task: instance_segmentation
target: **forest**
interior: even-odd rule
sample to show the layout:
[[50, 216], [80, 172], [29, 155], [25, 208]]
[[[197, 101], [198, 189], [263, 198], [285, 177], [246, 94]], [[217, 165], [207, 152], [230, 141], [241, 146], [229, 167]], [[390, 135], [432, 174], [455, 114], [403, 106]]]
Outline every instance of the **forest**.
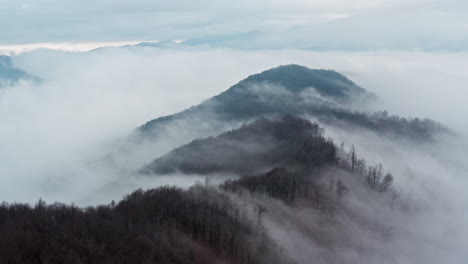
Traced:
[[353, 106], [360, 105], [368, 106], [379, 101], [377, 97], [356, 84], [340, 73], [329, 70], [315, 70], [299, 65], [282, 65], [250, 76], [221, 93], [199, 104], [175, 114], [158, 118], [147, 122], [137, 130], [138, 137], [147, 137], [151, 140], [173, 124], [181, 123], [196, 119], [209, 123], [214, 121], [227, 122], [237, 121], [242, 122], [250, 121], [263, 116], [267, 117], [272, 115], [287, 114], [312, 117], [327, 125], [368, 130], [377, 134], [386, 136], [392, 139], [401, 139], [419, 142], [432, 142], [438, 136], [451, 133], [445, 126], [427, 118], [415, 118], [392, 115], [385, 111], [370, 109], [360, 109]]
[[[309, 201], [317, 212], [334, 210], [351, 190], [344, 180], [332, 178], [327, 172], [331, 170], [339, 170], [350, 174], [355, 182], [372, 192], [394, 194], [392, 187], [393, 177], [389, 172], [384, 176], [382, 164], [366, 167], [366, 161], [358, 156], [353, 145], [348, 151], [324, 138], [320, 127], [304, 119], [287, 115], [271, 119], [261, 119], [215, 138], [195, 141], [173, 152], [170, 159], [181, 154], [176, 165], [186, 171], [193, 170], [210, 174], [220, 171], [225, 164], [231, 171], [251, 173], [256, 170], [241, 170], [237, 168], [244, 161], [255, 159], [271, 161], [286, 167], [275, 167], [265, 173], [244, 175], [239, 178], [228, 180], [220, 185], [198, 183], [188, 189], [167, 186], [145, 190], [138, 190], [126, 196], [120, 201], [98, 206], [83, 208], [59, 203], [47, 204], [40, 199], [35, 205], [16, 203], [0, 205], [0, 263], [201, 263], [294, 263], [269, 236], [262, 222], [262, 215], [266, 209], [257, 198], [263, 197], [284, 202], [287, 206], [296, 207], [299, 201]], [[233, 146], [220, 143], [234, 138], [248, 140], [254, 135], [271, 140], [279, 146], [288, 148], [269, 148], [270, 156], [261, 151], [248, 155], [235, 152], [239, 161], [233, 159], [235, 166], [218, 162], [216, 167], [204, 159], [195, 161], [200, 162], [197, 168], [182, 162], [186, 148], [196, 148], [203, 155], [213, 158], [222, 156], [225, 149]], [[203, 152], [203, 144], [209, 145], [210, 152]], [[240, 201], [248, 198], [247, 206]]]

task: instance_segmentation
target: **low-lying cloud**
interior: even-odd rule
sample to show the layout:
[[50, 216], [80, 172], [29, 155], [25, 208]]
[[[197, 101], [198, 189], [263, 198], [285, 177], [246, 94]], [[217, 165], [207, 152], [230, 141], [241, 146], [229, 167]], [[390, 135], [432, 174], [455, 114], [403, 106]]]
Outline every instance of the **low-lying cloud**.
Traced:
[[155, 181], [139, 181], [131, 177], [133, 160], [139, 160], [138, 164], [147, 162], [190, 139], [190, 134], [182, 137], [185, 141], [179, 143], [180, 137], [175, 137], [174, 142], [156, 142], [144, 156], [129, 158], [127, 164], [123, 160], [112, 169], [105, 168], [93, 169], [92, 162], [101, 158], [114, 149], [116, 144], [125, 141], [133, 129], [153, 118], [179, 111], [196, 104], [226, 89], [249, 75], [282, 64], [297, 63], [313, 68], [334, 69], [343, 73], [360, 85], [381, 97], [381, 102], [375, 108], [406, 116], [418, 116], [432, 118], [445, 124], [462, 134], [468, 133], [468, 121], [463, 117], [467, 109], [463, 102], [468, 92], [462, 85], [466, 82], [467, 54], [456, 54], [404, 52], [325, 53], [301, 51], [258, 51], [208, 50], [200, 49], [164, 50], [149, 48], [112, 48], [83, 53], [65, 52], [42, 50], [21, 54], [13, 58], [15, 66], [41, 78], [39, 83], [24, 81], [0, 90], [0, 156], [3, 163], [0, 167], [2, 200], [32, 202], [42, 197], [49, 201], [80, 202], [84, 201], [107, 202], [109, 198], [118, 199], [127, 191], [118, 191], [100, 199], [93, 198], [97, 191], [115, 181], [135, 181], [134, 187], [151, 187], [159, 184]]

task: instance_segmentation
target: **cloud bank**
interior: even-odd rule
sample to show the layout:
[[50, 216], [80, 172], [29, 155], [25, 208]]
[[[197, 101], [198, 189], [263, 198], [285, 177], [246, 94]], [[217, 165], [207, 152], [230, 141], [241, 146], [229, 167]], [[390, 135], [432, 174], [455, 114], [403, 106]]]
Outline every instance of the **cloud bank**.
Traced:
[[[467, 98], [468, 92], [463, 86], [466, 81], [467, 55], [414, 52], [321, 53], [302, 51], [267, 51], [257, 52], [222, 50], [162, 50], [142, 47], [134, 48], [104, 49], [85, 53], [74, 53], [42, 50], [23, 54], [12, 58], [15, 66], [43, 79], [40, 83], [22, 81], [13, 86], [0, 90], [0, 156], [3, 163], [0, 167], [2, 200], [35, 202], [40, 196], [50, 201], [60, 200], [67, 202], [106, 202], [110, 199], [117, 199], [136, 186], [150, 187], [159, 183], [135, 180], [129, 174], [132, 169], [185, 142], [157, 142], [142, 156], [134, 157], [112, 169], [104, 168], [93, 168], [92, 161], [101, 158], [114, 149], [115, 142], [122, 142], [138, 126], [153, 118], [182, 110], [221, 92], [249, 75], [282, 64], [297, 63], [313, 68], [335, 69], [383, 99], [375, 108], [406, 116], [427, 117], [442, 122], [461, 134], [468, 135], [468, 121], [463, 117], [467, 110], [463, 98]], [[92, 196], [99, 190], [118, 181], [136, 181], [132, 186], [98, 199]], [[183, 138], [190, 141], [190, 133]]]
[[199, 1], [195, 2], [183, 0], [170, 2], [164, 1], [93, 1], [68, 1], [44, 0], [24, 2], [2, 0], [0, 4], [0, 30], [2, 34], [0, 45], [49, 42], [96, 42], [174, 39], [190, 39], [196, 42], [223, 47], [249, 49], [260, 49], [265, 48], [276, 49], [293, 48], [327, 50], [373, 50], [378, 49], [409, 50], [420, 49], [425, 50], [466, 51], [468, 40], [467, 30], [468, 20], [465, 15], [466, 3], [456, 0], [385, 0], [371, 1], [367, 0], [351, 1], [338, 0], [328, 1], [319, 0], [269, 1], [264, 0], [248, 1]]

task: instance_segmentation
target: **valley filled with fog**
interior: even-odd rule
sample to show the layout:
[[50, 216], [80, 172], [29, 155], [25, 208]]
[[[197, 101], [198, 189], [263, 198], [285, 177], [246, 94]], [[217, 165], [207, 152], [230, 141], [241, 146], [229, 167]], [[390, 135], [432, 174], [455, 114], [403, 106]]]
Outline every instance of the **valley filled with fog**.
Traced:
[[457, 0], [261, 0], [237, 1], [137, 0], [65, 1], [51, 0], [0, 1], [0, 264], [318, 264], [465, 264], [468, 241], [468, 117], [468, 15], [468, 2]]
[[[271, 107], [280, 98], [278, 109], [286, 102], [321, 105], [300, 116], [323, 127], [323, 136], [338, 147], [343, 142], [337, 155], [339, 164], [349, 162], [348, 152], [352, 149], [371, 166], [381, 163], [394, 177], [392, 195], [380, 197], [353, 180], [347, 164], [316, 174], [323, 178], [327, 172], [348, 184], [342, 189], [352, 193], [339, 205], [319, 209], [330, 210], [335, 214], [318, 214], [312, 205], [293, 206], [261, 196], [239, 196], [233, 200], [251, 205], [255, 213], [255, 204], [261, 204], [266, 211], [262, 221], [268, 235], [294, 261], [305, 264], [309, 258], [316, 258], [318, 263], [350, 263], [354, 262], [379, 263], [463, 263], [463, 245], [467, 245], [466, 208], [468, 198], [464, 190], [467, 184], [468, 124], [466, 113], [468, 53], [434, 53], [414, 51], [322, 52], [291, 50], [246, 51], [183, 46], [178, 44], [170, 48], [145, 46], [107, 47], [85, 52], [71, 52], [43, 49], [12, 55], [6, 65], [18, 73], [18, 78], [1, 82], [0, 91], [0, 191], [2, 201], [36, 203], [40, 198], [50, 204], [58, 202], [86, 207], [118, 201], [136, 189], [148, 189], [166, 185], [186, 188], [206, 183], [213, 186], [248, 175], [266, 173], [271, 168], [271, 157], [261, 162], [258, 156], [268, 152], [281, 153], [285, 148], [273, 151], [279, 143], [255, 137], [242, 129], [257, 118], [251, 114], [230, 119], [212, 117], [225, 109], [216, 105], [233, 103], [235, 107], [242, 101], [260, 103], [262, 107]], [[280, 85], [268, 80], [243, 89], [242, 81], [231, 94], [210, 100], [249, 76], [278, 66], [296, 64], [313, 69], [331, 69], [353, 81], [347, 85], [364, 88], [374, 99], [369, 101], [351, 100], [345, 103], [311, 89], [302, 91], [299, 97], [288, 89], [287, 84]], [[412, 122], [400, 128], [385, 127], [393, 115], [408, 118], [429, 118], [447, 133], [429, 132], [428, 138], [409, 130], [413, 128]], [[239, 136], [221, 135], [218, 142], [209, 140], [225, 132], [240, 129]], [[154, 124], [148, 121], [164, 116], [170, 116]], [[249, 162], [232, 159], [239, 156], [249, 157]], [[285, 68], [284, 72], [299, 71], [303, 68]], [[331, 205], [337, 199], [324, 194]], [[225, 188], [236, 188], [236, 184], [250, 184], [241, 181]], [[297, 108], [286, 104], [286, 112]], [[188, 108], [188, 113], [171, 116]], [[321, 225], [333, 222], [328, 230]], [[371, 130], [365, 124], [378, 125]], [[236, 151], [223, 149], [226, 144]], [[325, 237], [325, 241], [318, 241], [317, 236]], [[279, 156], [295, 155], [288, 152]]]
[[[249, 75], [276, 66], [294, 62], [313, 68], [335, 69], [379, 97], [378, 103], [372, 107], [403, 116], [431, 118], [447, 126], [460, 135], [466, 135], [468, 128], [463, 100], [467, 94], [463, 85], [467, 78], [463, 75], [466, 63], [463, 55], [451, 55], [410, 52], [317, 53], [304, 51], [250, 52], [222, 50], [184, 50], [164, 51], [148, 48], [122, 48], [80, 53], [41, 50], [13, 57], [13, 63], [24, 71], [39, 77], [40, 81], [21, 81], [1, 89], [1, 156], [7, 166], [2, 166], [4, 192], [12, 193], [8, 200], [33, 201], [39, 198], [79, 202], [90, 194], [80, 194], [79, 190], [96, 188], [113, 180], [111, 174], [107, 177], [93, 177], [92, 168], [87, 183], [74, 192], [64, 191], [62, 195], [48, 198], [44, 188], [53, 188], [62, 181], [71, 181], [75, 184], [64, 184], [70, 187], [84, 182], [82, 173], [76, 177], [70, 176], [81, 170], [88, 170], [87, 164], [112, 150], [113, 143], [124, 140], [136, 128], [152, 118], [171, 114], [183, 110], [223, 91]], [[153, 156], [161, 155], [184, 142], [164, 142], [165, 148], [154, 152]], [[456, 146], [464, 145], [463, 139], [457, 139]], [[26, 188], [30, 190], [18, 192], [15, 188]], [[176, 131], [173, 133], [189, 133], [186, 131]], [[128, 164], [121, 164], [123, 170]], [[78, 196], [67, 197], [70, 193]]]

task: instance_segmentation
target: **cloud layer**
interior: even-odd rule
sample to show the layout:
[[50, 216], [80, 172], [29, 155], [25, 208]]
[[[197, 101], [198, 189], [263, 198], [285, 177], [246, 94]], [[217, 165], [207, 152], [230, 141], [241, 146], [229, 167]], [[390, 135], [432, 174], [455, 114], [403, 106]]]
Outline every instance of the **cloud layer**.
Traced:
[[210, 44], [233, 48], [293, 48], [346, 50], [399, 49], [449, 50], [453, 51], [466, 50], [468, 39], [467, 30], [468, 20], [463, 12], [467, 4], [457, 0], [413, 0], [409, 1], [393, 0], [385, 0], [371, 1], [367, 0], [351, 1], [338, 0], [328, 1], [319, 0], [269, 1], [264, 0], [248, 1], [211, 1], [207, 0], [194, 2], [185, 0], [169, 2], [165, 1], [90, 1], [68, 1], [44, 0], [24, 2], [2, 0], [0, 4], [0, 30], [2, 34], [0, 41], [2, 45], [38, 42], [96, 42], [177, 39], [200, 39]]
[[[468, 94], [463, 84], [467, 82], [467, 55], [396, 52], [338, 53], [323, 53], [300, 51], [277, 52], [273, 51], [255, 52], [224, 50], [163, 50], [148, 48], [106, 49], [85, 53], [73, 53], [42, 50], [23, 54], [12, 59], [16, 66], [43, 79], [40, 83], [22, 81], [14, 86], [0, 90], [0, 156], [3, 163], [0, 167], [2, 200], [15, 201], [34, 201], [40, 197], [50, 200], [104, 202], [109, 198], [117, 199], [130, 189], [123, 190], [101, 199], [92, 199], [91, 195], [104, 186], [128, 177], [125, 171], [153, 159], [174, 147], [186, 142], [164, 142], [149, 149], [146, 156], [131, 159], [139, 162], [132, 165], [132, 161], [124, 162], [110, 171], [102, 168], [90, 171], [88, 163], [101, 157], [109, 152], [117, 142], [121, 142], [136, 127], [153, 118], [179, 111], [221, 92], [249, 75], [282, 64], [297, 63], [313, 68], [335, 69], [382, 98], [381, 103], [375, 108], [406, 116], [428, 117], [446, 124], [461, 134], [468, 135], [468, 122], [464, 116], [467, 111], [464, 101]], [[142, 186], [152, 185], [157, 183], [142, 182]]]

